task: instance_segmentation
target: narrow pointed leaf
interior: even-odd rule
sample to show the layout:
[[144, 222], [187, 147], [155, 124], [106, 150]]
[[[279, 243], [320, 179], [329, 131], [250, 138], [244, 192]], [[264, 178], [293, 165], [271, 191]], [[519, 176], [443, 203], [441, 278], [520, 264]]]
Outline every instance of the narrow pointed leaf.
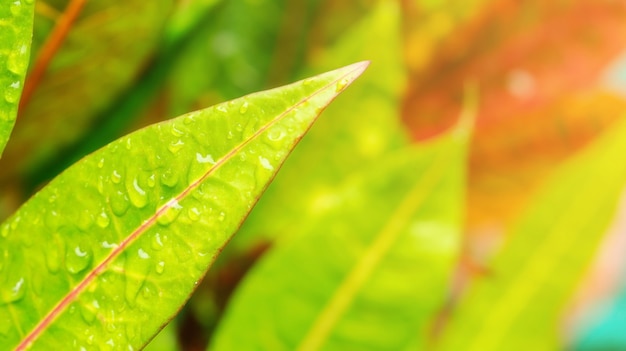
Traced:
[[337, 205], [289, 239], [278, 243], [249, 274], [232, 298], [211, 350], [388, 350], [423, 349], [433, 318], [444, 303], [447, 287], [460, 247], [467, 129], [459, 129], [435, 142], [410, 148], [396, 153], [355, 177], [347, 179], [344, 187], [335, 194]]
[[26, 0], [7, 3], [0, 5], [0, 157], [12, 131], [17, 113], [20, 98], [29, 61], [29, 57], [33, 27], [34, 0]]
[[42, 350], [90, 348], [92, 344], [118, 349], [134, 349], [142, 346], [176, 313], [277, 171], [292, 147], [302, 136], [322, 109], [364, 70], [368, 63], [359, 63], [281, 88], [248, 96], [141, 130], [110, 144], [68, 169], [30, 200], [0, 228], [0, 345], [7, 348]]
[[440, 350], [488, 351], [493, 350], [556, 350], [560, 343], [559, 323], [569, 298], [573, 295], [615, 213], [622, 191], [626, 185], [626, 164], [623, 160], [626, 153], [626, 125], [622, 122], [619, 126], [603, 137], [561, 168], [547, 184], [545, 189], [534, 200], [526, 213], [512, 229], [509, 241], [491, 264], [488, 275], [475, 282], [465, 297], [460, 301], [447, 330], [444, 334]]

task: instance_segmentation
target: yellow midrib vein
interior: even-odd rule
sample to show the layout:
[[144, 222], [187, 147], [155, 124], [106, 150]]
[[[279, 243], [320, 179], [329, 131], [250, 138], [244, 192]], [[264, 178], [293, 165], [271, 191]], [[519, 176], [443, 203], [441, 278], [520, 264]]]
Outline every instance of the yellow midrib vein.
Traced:
[[339, 286], [330, 301], [326, 304], [296, 350], [301, 351], [312, 351], [319, 350], [330, 334], [332, 329], [347, 310], [356, 295], [382, 259], [390, 250], [414, 213], [422, 204], [431, 188], [436, 184], [440, 177], [445, 159], [440, 152], [427, 171], [411, 190], [400, 204], [397, 210], [367, 249], [364, 255], [353, 268]]

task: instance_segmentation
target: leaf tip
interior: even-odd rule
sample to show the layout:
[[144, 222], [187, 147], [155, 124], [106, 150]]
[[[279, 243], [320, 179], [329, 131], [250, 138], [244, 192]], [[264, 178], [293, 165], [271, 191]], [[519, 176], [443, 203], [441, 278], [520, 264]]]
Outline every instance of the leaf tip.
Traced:
[[362, 61], [344, 67], [339, 69], [335, 71], [338, 75], [342, 77], [338, 82], [337, 85], [336, 93], [340, 93], [344, 90], [350, 85], [366, 70], [370, 63], [370, 61]]

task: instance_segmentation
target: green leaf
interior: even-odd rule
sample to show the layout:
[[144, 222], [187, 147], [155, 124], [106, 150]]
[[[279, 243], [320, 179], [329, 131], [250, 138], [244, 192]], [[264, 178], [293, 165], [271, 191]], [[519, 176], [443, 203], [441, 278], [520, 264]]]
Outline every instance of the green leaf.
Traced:
[[[235, 238], [229, 249], [243, 251], [263, 240], [270, 240], [287, 235], [297, 229], [308, 218], [324, 212], [333, 202], [334, 192], [350, 174], [372, 167], [384, 154], [407, 145], [408, 141], [399, 119], [400, 94], [405, 84], [405, 74], [401, 57], [399, 5], [394, 1], [383, 1], [364, 19], [348, 32], [316, 64], [317, 69], [325, 70], [342, 62], [370, 59], [372, 63], [367, 75], [360, 80], [360, 84], [346, 93], [341, 100], [329, 107], [326, 113], [331, 117], [317, 123], [292, 155], [268, 190]], [[381, 50], [377, 43], [386, 43], [386, 50]], [[316, 167], [321, 163], [325, 167]]]
[[[58, 156], [59, 151], [75, 141], [91, 128], [93, 123], [123, 90], [127, 89], [140, 72], [159, 40], [161, 31], [174, 1], [170, 0], [145, 1], [141, 0], [124, 1], [103, 0], [87, 2], [45, 71], [45, 75], [36, 86], [32, 97], [21, 110], [12, 141], [7, 148], [1, 167], [6, 170], [1, 177], [21, 175], [48, 159]], [[48, 3], [41, 1], [40, 5], [49, 10], [37, 12], [33, 42], [33, 58], [38, 57], [41, 48], [48, 39], [52, 29], [70, 1], [62, 0]]]
[[19, 102], [29, 61], [33, 24], [34, 0], [22, 0], [3, 4], [0, 8], [0, 131], [0, 156], [1, 156], [11, 133], [17, 115]]
[[44, 350], [88, 347], [93, 344], [114, 348], [127, 344], [129, 349], [141, 347], [178, 311], [222, 248], [236, 230], [295, 144], [302, 136], [322, 109], [366, 68], [367, 63], [359, 63], [285, 87], [248, 96], [141, 130], [112, 143], [68, 169], [32, 198], [0, 228], [0, 345], [10, 348]]
[[441, 350], [487, 351], [492, 350], [558, 350], [559, 340], [559, 322], [563, 311], [597, 249], [598, 245], [614, 215], [618, 201], [626, 184], [626, 124], [622, 124], [561, 168], [546, 185], [544, 190], [531, 202], [528, 210], [508, 234], [509, 240], [491, 264], [490, 273], [473, 284], [465, 297], [460, 301], [442, 341]]
[[212, 350], [386, 350], [419, 349], [424, 346], [433, 318], [444, 303], [448, 284], [459, 252], [462, 221], [465, 157], [467, 149], [468, 128], [462, 127], [434, 142], [409, 148], [386, 158], [357, 176], [346, 179], [341, 191], [336, 193], [337, 204], [324, 215], [303, 226], [304, 230], [275, 245], [248, 274], [232, 299], [212, 345]]

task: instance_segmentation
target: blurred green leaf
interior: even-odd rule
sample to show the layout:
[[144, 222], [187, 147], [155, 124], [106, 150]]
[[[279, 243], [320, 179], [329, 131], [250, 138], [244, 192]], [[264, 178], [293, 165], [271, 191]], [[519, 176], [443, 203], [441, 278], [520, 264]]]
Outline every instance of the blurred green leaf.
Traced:
[[0, 114], [0, 156], [1, 156], [11, 133], [17, 115], [19, 102], [28, 65], [33, 26], [34, 0], [29, 0], [11, 2], [0, 5]]
[[324, 216], [310, 218], [310, 223], [302, 225], [303, 230], [276, 244], [251, 271], [233, 297], [218, 331], [211, 350], [389, 350], [418, 349], [425, 347], [435, 315], [444, 304], [447, 288], [459, 253], [462, 222], [465, 165], [468, 137], [467, 127], [461, 127], [436, 141], [402, 150], [364, 170], [358, 175], [346, 179], [336, 196], [336, 203]]
[[544, 190], [532, 202], [527, 212], [512, 229], [507, 243], [491, 264], [490, 273], [474, 282], [467, 294], [460, 302], [443, 337], [440, 350], [488, 351], [493, 350], [553, 350], [559, 347], [559, 325], [561, 314], [595, 253], [599, 242], [613, 217], [619, 198], [626, 183], [626, 163], [622, 160], [626, 152], [626, 123], [616, 128], [561, 168], [546, 184]]
[[[11, 144], [7, 147], [6, 156], [2, 163], [3, 177], [22, 175], [44, 161], [58, 156], [60, 149], [74, 142], [89, 130], [94, 121], [135, 79], [157, 44], [163, 26], [174, 0], [144, 1], [140, 0], [126, 1], [100, 1], [88, 1], [46, 70], [43, 79], [36, 85], [32, 98], [22, 107]], [[47, 11], [37, 11], [33, 44], [33, 59], [38, 56], [52, 29], [63, 13], [70, 0], [42, 1], [37, 6], [45, 6]]]
[[[367, 59], [372, 61], [371, 67], [360, 82], [327, 110], [328, 118], [315, 125], [284, 166], [277, 179], [268, 189], [265, 196], [258, 204], [227, 250], [246, 250], [264, 240], [269, 240], [289, 234], [302, 225], [306, 218], [322, 213], [335, 202], [334, 193], [346, 177], [355, 172], [372, 167], [382, 156], [407, 144], [407, 139], [399, 120], [399, 97], [404, 86], [404, 72], [400, 54], [399, 7], [395, 1], [383, 1], [371, 14], [347, 33], [313, 66], [320, 70], [354, 60]], [[378, 45], [382, 42], [386, 43], [386, 50], [380, 50]]]
[[127, 344], [130, 349], [142, 346], [177, 312], [263, 191], [295, 144], [309, 128], [321, 110], [363, 72], [368, 63], [361, 62], [281, 88], [248, 96], [141, 130], [110, 144], [67, 170], [27, 202], [0, 229], [0, 344], [9, 348], [44, 350], [87, 347], [92, 344], [116, 347]]

